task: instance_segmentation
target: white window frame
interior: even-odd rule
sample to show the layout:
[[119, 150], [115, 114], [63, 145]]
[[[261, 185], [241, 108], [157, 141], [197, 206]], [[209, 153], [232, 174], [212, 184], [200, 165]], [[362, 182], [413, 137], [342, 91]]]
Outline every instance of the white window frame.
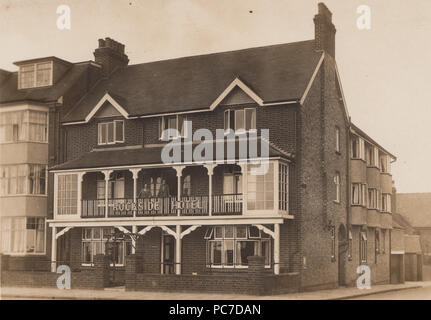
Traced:
[[[237, 242], [249, 241], [250, 242], [258, 242], [261, 251], [263, 242], [268, 243], [269, 260], [269, 264], [265, 264], [265, 268], [271, 268], [272, 258], [272, 251], [271, 238], [262, 236], [263, 232], [259, 229], [259, 238], [254, 238], [256, 237], [251, 238], [249, 234], [249, 226], [243, 225], [239, 227], [245, 227], [246, 233], [246, 237], [236, 237], [238, 226], [234, 226], [233, 237], [225, 237], [226, 232], [224, 230], [226, 226], [219, 226], [209, 227], [206, 232], [204, 238], [206, 241], [206, 264], [207, 268], [218, 269], [241, 269], [248, 268], [248, 265], [236, 265], [237, 253]], [[222, 246], [221, 261], [220, 265], [211, 264], [211, 242], [221, 242]], [[233, 265], [226, 265], [225, 256], [225, 245], [226, 241], [233, 241]], [[215, 227], [223, 227], [223, 237], [221, 238], [219, 237], [215, 238]]]
[[[93, 253], [95, 243], [101, 243], [105, 252], [106, 248], [106, 244], [109, 238], [105, 238], [103, 234], [104, 229], [110, 228], [108, 227], [91, 227], [87, 228], [82, 228], [81, 247], [81, 265], [83, 266], [90, 267], [94, 266], [94, 251]], [[83, 258], [84, 250], [83, 252], [84, 243], [91, 243], [92, 250], [91, 255], [91, 259], [92, 259], [91, 263], [84, 262]], [[124, 267], [125, 265], [126, 256], [127, 242], [131, 243], [131, 240], [122, 240], [117, 242], [119, 242], [123, 245], [123, 254], [122, 259], [123, 263], [115, 263], [115, 267]], [[100, 229], [100, 238], [94, 238], [94, 229]], [[85, 232], [87, 229], [91, 229], [91, 237], [86, 239]], [[114, 265], [113, 263], [110, 263], [110, 267]], [[114, 229], [113, 227], [110, 229]]]
[[360, 240], [360, 249], [359, 251], [360, 255], [360, 259], [359, 259], [361, 264], [366, 263], [367, 263], [367, 231], [365, 230], [361, 230], [360, 233], [359, 242]]
[[336, 203], [340, 203], [341, 201], [341, 176], [339, 172], [336, 172], [334, 177], [335, 191], [335, 197], [334, 202]]
[[[37, 256], [46, 255], [47, 239], [47, 224], [46, 217], [38, 216], [7, 216], [5, 217], [0, 218], [3, 219], [16, 219], [21, 218], [25, 219], [24, 246], [28, 245], [27, 244], [27, 219], [30, 218], [43, 219], [44, 228], [43, 243], [43, 251], [39, 252], [28, 252], [27, 253], [26, 248], [24, 252], [12, 252], [11, 249], [11, 245], [13, 241], [12, 236], [11, 238], [12, 232], [12, 228], [9, 230], [10, 234], [9, 233], [10, 239], [9, 246], [9, 250], [5, 252], [0, 253], [5, 254], [13, 256]], [[37, 232], [35, 232], [35, 242], [36, 244], [36, 240]], [[3, 230], [0, 230], [1, 234]], [[1, 246], [0, 249], [2, 250]]]
[[340, 129], [337, 125], [335, 128], [335, 151], [339, 153], [341, 152], [340, 145]]
[[[237, 134], [241, 134], [249, 132], [253, 132], [257, 130], [256, 126], [257, 124], [257, 112], [256, 108], [243, 108], [241, 109], [228, 109], [224, 111], [224, 126], [225, 134], [228, 134], [230, 130], [232, 130]], [[254, 114], [254, 120], [250, 125], [250, 129], [247, 130], [247, 118], [246, 116], [247, 110], [252, 110]], [[238, 129], [237, 126], [237, 118], [238, 118], [237, 114], [241, 112], [243, 112], [243, 118], [244, 128]], [[232, 111], [234, 114], [234, 128], [230, 128], [230, 123], [231, 115]], [[226, 122], [226, 114], [228, 114], [227, 118], [229, 123], [227, 125]]]
[[[171, 140], [181, 138], [186, 138], [188, 130], [186, 120], [187, 122], [187, 118], [185, 115], [177, 114], [175, 115], [167, 116], [163, 116], [158, 119], [159, 140], [165, 141], [167, 140]], [[176, 117], [176, 130], [178, 134], [179, 132], [179, 136], [175, 136], [171, 135], [168, 136], [166, 140], [163, 136], [164, 131], [168, 128], [165, 128], [165, 119], [168, 119], [173, 117]], [[183, 118], [182, 127], [179, 131], [179, 118], [181, 117]]]
[[[21, 65], [19, 66], [18, 79], [18, 89], [22, 89], [39, 88], [43, 87], [52, 86], [53, 82], [53, 61], [42, 61], [44, 62], [33, 63]], [[46, 64], [49, 62], [51, 66], [50, 80], [49, 84], [45, 85], [37, 85], [37, 66], [41, 64]], [[27, 87], [22, 87], [21, 84], [21, 68], [24, 67], [30, 67], [28, 66], [33, 66], [34, 70], [33, 81], [33, 86]]]
[[[98, 124], [98, 145], [110, 145], [120, 143], [124, 143], [125, 139], [125, 129], [124, 120], [112, 120], [114, 121], [110, 121], [100, 122]], [[111, 142], [108, 141], [108, 127], [109, 123], [113, 125], [113, 141]], [[117, 123], [121, 123], [120, 122], [122, 123], [122, 140], [117, 140]], [[106, 142], [102, 142], [102, 131], [104, 126], [106, 131], [105, 133], [106, 135]]]

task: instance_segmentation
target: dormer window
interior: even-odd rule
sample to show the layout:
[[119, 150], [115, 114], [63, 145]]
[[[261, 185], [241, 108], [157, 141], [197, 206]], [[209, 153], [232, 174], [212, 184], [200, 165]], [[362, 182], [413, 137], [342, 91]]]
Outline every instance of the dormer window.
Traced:
[[124, 120], [115, 120], [108, 122], [102, 122], [98, 124], [98, 144], [103, 145], [119, 143], [124, 143]]
[[52, 74], [53, 72], [52, 61], [47, 61], [49, 62], [44, 62], [24, 65], [20, 66], [19, 73], [19, 89], [31, 88], [48, 86], [52, 85]]

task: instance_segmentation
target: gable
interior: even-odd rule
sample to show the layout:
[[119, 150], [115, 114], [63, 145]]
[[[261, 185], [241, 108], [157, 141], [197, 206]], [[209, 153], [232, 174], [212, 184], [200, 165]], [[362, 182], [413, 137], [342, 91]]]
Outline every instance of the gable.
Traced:
[[254, 100], [241, 89], [239, 87], [235, 87], [220, 103], [220, 105], [232, 105], [243, 104], [256, 103], [256, 101]]
[[[124, 118], [129, 118], [129, 114], [110, 94], [106, 92], [105, 94], [87, 115], [85, 119], [85, 123], [91, 120], [101, 109], [105, 109], [103, 107], [107, 102], [114, 108], [117, 113], [121, 114]], [[105, 113], [108, 111], [104, 111]]]
[[106, 101], [96, 113], [94, 116], [94, 118], [102, 118], [113, 117], [122, 116], [120, 112], [110, 103]]

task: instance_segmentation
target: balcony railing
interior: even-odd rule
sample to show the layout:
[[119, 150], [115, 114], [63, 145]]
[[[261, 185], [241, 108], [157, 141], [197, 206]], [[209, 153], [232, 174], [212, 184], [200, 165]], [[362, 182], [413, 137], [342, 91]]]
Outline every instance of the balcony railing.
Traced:
[[[108, 212], [107, 217], [133, 217], [135, 213], [136, 217], [153, 216], [177, 216], [178, 212], [182, 216], [209, 216], [209, 196], [183, 196], [179, 202], [176, 197], [156, 197], [137, 199], [136, 202], [129, 198], [113, 199], [108, 199]], [[243, 207], [242, 202], [242, 194], [225, 194], [223, 195], [214, 195], [212, 198], [212, 215], [241, 215]], [[105, 218], [105, 201], [98, 199], [89, 199], [87, 200], [82, 200], [82, 218]]]
[[213, 215], [241, 215], [243, 206], [243, 199], [242, 194], [225, 194], [221, 195], [213, 195]]

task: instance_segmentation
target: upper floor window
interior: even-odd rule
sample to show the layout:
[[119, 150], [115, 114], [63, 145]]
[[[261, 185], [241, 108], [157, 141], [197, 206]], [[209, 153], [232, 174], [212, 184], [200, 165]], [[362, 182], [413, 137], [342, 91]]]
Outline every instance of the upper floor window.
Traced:
[[336, 261], [336, 231], [335, 226], [331, 226], [331, 260], [332, 262]]
[[368, 144], [366, 146], [366, 161], [368, 166], [379, 167], [379, 158], [378, 153], [379, 155], [378, 148]]
[[279, 210], [288, 211], [289, 207], [289, 169], [288, 165], [283, 163], [279, 163]]
[[31, 64], [20, 66], [19, 73], [19, 89], [23, 89], [30, 88], [47, 86], [52, 85], [52, 61], [47, 61], [49, 62], [44, 62]]
[[0, 195], [33, 195], [35, 194], [46, 195], [46, 180], [47, 176], [46, 165], [34, 164], [23, 164], [17, 165], [0, 166]]
[[78, 178], [77, 174], [66, 174], [58, 176], [57, 189], [57, 215], [72, 215], [77, 214], [77, 192]]
[[48, 116], [47, 112], [31, 110], [22, 110], [18, 111], [0, 112], [0, 143], [19, 142], [47, 142], [48, 136]]
[[338, 203], [340, 202], [341, 198], [341, 186], [340, 173], [338, 172], [337, 171], [334, 178], [335, 190], [335, 197], [334, 201]]
[[390, 158], [388, 155], [380, 153], [380, 166], [381, 172], [386, 173], [390, 173], [391, 171], [391, 167]]
[[339, 127], [335, 127], [335, 150], [336, 152], [340, 152], [340, 131]]
[[368, 208], [371, 209], [379, 209], [379, 190], [378, 190], [374, 188], [368, 188]]
[[256, 108], [244, 108], [246, 109], [234, 110], [225, 110], [224, 115], [224, 128], [226, 132], [229, 129], [233, 130], [236, 132], [245, 132], [251, 130], [256, 130]]
[[187, 132], [185, 122], [188, 119], [184, 116], [180, 115], [175, 115], [171, 116], [164, 116], [159, 119], [159, 138], [162, 140], [166, 140], [173, 139], [181, 137], [185, 137]]
[[[263, 172], [262, 168], [263, 164], [247, 164], [247, 206], [248, 210], [274, 210], [274, 163], [270, 162], [265, 168], [267, 172]], [[262, 170], [262, 172], [258, 171]]]
[[383, 212], [391, 212], [391, 194], [382, 194], [381, 205], [382, 203], [382, 208], [381, 208]]
[[357, 205], [366, 206], [367, 200], [367, 193], [366, 195], [367, 189], [366, 184], [356, 183], [352, 183], [352, 192], [351, 190], [352, 199], [351, 204], [353, 205]]
[[365, 160], [365, 141], [361, 138], [355, 135], [353, 135], [351, 139], [351, 155], [353, 159], [361, 159]]
[[115, 120], [108, 122], [102, 122], [98, 124], [98, 144], [100, 145], [120, 143], [124, 142], [124, 120]]

